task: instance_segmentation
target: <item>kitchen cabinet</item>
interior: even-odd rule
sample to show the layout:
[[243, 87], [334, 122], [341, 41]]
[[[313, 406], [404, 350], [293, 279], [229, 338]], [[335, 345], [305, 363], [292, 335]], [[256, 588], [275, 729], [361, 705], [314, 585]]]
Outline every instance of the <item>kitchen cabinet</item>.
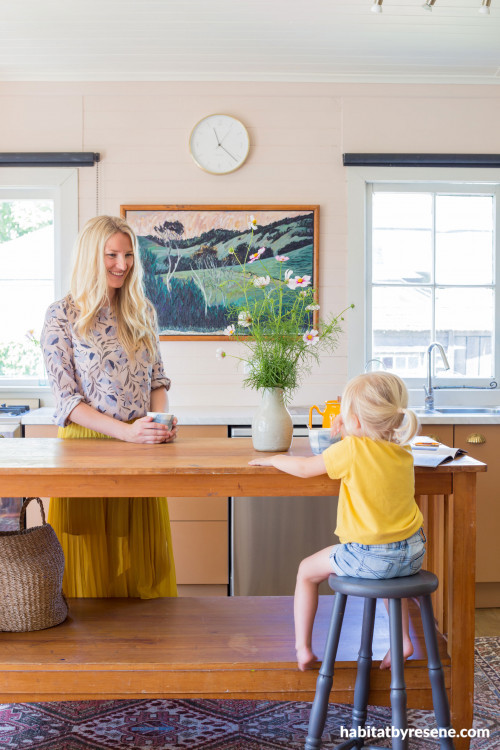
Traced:
[[[227, 498], [201, 497], [177, 497], [168, 495], [168, 500], [179, 596], [227, 596], [229, 580], [228, 557], [228, 502]], [[182, 436], [188, 438], [203, 438], [207, 440], [218, 437], [227, 438], [227, 425], [184, 425], [179, 429]]]
[[[180, 498], [169, 496], [167, 487], [168, 502], [179, 596], [227, 596], [229, 579], [228, 560], [228, 502], [227, 498], [197, 497]], [[202, 438], [227, 437], [227, 425], [192, 425], [184, 426], [180, 428], [184, 437]], [[25, 438], [57, 437], [57, 425], [25, 425]], [[33, 526], [42, 523], [38, 505], [31, 503], [28, 509], [28, 525]], [[45, 509], [48, 513], [48, 498], [43, 498]]]
[[[478, 477], [477, 488], [477, 511], [476, 522], [477, 526], [476, 571], [476, 607], [500, 607], [500, 557], [498, 553], [500, 530], [500, 505], [498, 489], [500, 482], [500, 464], [498, 458], [500, 454], [500, 425], [491, 425], [455, 424], [454, 429], [454, 445], [467, 450], [469, 455], [478, 460], [487, 464], [488, 468], [487, 472]], [[468, 442], [472, 439], [474, 441], [478, 439], [485, 442]]]
[[[500, 557], [497, 552], [500, 533], [500, 502], [498, 496], [498, 488], [500, 484], [500, 465], [498, 458], [500, 451], [500, 424], [458, 424], [452, 425], [426, 424], [421, 426], [421, 434], [435, 437], [444, 444], [465, 449], [471, 457], [487, 464], [488, 471], [477, 476], [477, 504], [476, 527], [477, 540], [476, 555], [476, 607], [500, 607]], [[484, 440], [484, 442], [469, 442], [472, 435], [474, 440]]]

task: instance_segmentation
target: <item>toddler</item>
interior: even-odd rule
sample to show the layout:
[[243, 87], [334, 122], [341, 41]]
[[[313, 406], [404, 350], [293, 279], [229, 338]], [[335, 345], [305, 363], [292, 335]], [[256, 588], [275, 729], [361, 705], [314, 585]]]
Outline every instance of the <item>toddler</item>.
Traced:
[[[332, 574], [364, 578], [381, 579], [412, 575], [420, 570], [425, 550], [425, 536], [422, 528], [423, 518], [414, 498], [414, 470], [412, 453], [408, 443], [417, 432], [419, 422], [414, 412], [407, 408], [408, 395], [404, 382], [392, 373], [376, 371], [357, 376], [347, 384], [341, 402], [341, 412], [331, 428], [334, 434], [341, 432], [343, 439], [315, 457], [296, 457], [283, 454], [251, 460], [252, 465], [271, 466], [295, 476], [306, 478], [327, 473], [331, 479], [342, 479], [339, 496], [336, 533], [341, 543], [322, 550], [303, 560], [298, 571], [294, 602], [295, 633], [298, 667], [302, 671], [310, 667], [316, 659], [311, 646], [314, 617], [317, 609], [319, 584]], [[409, 635], [408, 602], [403, 600], [403, 652], [406, 660], [413, 652], [413, 646]], [[390, 667], [390, 649], [379, 666], [382, 670]]]

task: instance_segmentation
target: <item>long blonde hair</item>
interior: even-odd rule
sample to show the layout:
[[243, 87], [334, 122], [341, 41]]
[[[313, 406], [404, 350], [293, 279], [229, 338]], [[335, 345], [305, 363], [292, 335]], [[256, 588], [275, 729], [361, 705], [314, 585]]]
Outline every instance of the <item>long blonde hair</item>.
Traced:
[[404, 382], [396, 375], [386, 372], [375, 371], [357, 376], [348, 383], [343, 394], [341, 404], [341, 413], [347, 435], [354, 430], [353, 419], [354, 414], [358, 419], [364, 436], [377, 440], [385, 440], [401, 444], [405, 444], [414, 437], [418, 430], [419, 423], [416, 414], [408, 406], [408, 393]]
[[156, 316], [153, 306], [145, 296], [143, 286], [143, 271], [138, 251], [138, 242], [135, 233], [128, 223], [120, 217], [98, 216], [88, 221], [78, 235], [75, 245], [75, 259], [70, 288], [73, 299], [79, 310], [79, 317], [75, 327], [84, 340], [90, 340], [92, 326], [98, 312], [104, 305], [109, 304], [107, 279], [104, 261], [104, 249], [107, 242], [115, 233], [122, 233], [129, 237], [134, 255], [134, 262], [121, 288], [116, 290], [113, 303], [117, 319], [117, 338], [129, 355], [133, 355], [141, 344], [145, 345], [152, 359], [156, 356]]

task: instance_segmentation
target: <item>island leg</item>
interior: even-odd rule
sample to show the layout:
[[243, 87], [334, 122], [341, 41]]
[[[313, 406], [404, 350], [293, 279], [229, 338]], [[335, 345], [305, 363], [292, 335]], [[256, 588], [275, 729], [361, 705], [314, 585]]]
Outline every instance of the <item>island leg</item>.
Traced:
[[[451, 716], [453, 728], [457, 731], [471, 729], [473, 721], [474, 685], [475, 589], [476, 527], [476, 473], [456, 472], [453, 476], [453, 496], [450, 500], [450, 544], [448, 606], [449, 619], [448, 624], [448, 647], [451, 660]], [[456, 750], [469, 750], [471, 738], [457, 737], [455, 741]]]

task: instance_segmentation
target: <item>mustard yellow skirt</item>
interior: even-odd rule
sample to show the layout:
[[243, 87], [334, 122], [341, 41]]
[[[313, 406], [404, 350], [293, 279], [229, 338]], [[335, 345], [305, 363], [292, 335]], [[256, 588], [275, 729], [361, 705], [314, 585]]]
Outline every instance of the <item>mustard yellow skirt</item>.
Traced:
[[[134, 597], [144, 599], [177, 596], [177, 591], [167, 498], [51, 498], [48, 519], [60, 540], [66, 559], [63, 588], [67, 597]], [[58, 429], [58, 437], [66, 439], [103, 438], [107, 436], [72, 423], [67, 427]]]

